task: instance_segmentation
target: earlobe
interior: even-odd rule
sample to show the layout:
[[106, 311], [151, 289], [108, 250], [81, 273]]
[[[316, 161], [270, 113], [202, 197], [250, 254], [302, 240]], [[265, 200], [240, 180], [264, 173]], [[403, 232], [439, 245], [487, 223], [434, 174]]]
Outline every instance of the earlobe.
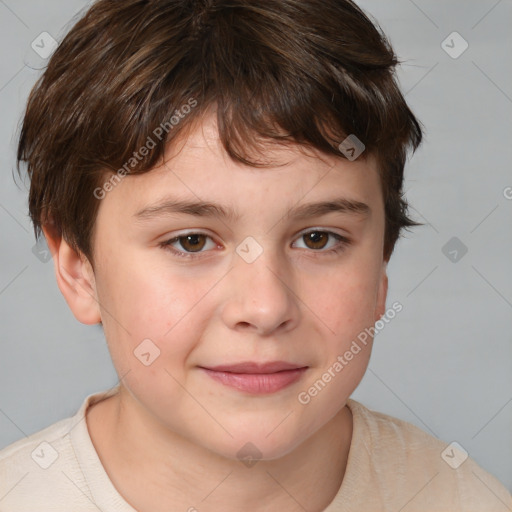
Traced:
[[85, 256], [77, 253], [51, 225], [45, 225], [42, 229], [53, 258], [56, 277], [59, 288], [76, 319], [82, 323], [90, 325], [101, 323], [101, 316], [97, 296], [94, 275], [91, 265]]

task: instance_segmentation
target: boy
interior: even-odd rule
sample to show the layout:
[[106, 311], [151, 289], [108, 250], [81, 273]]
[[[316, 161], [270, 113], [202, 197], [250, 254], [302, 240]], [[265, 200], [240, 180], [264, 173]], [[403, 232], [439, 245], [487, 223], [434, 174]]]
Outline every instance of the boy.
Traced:
[[65, 37], [30, 96], [19, 142], [18, 163], [26, 162], [31, 180], [29, 207], [37, 236], [42, 230], [52, 252], [58, 285], [76, 318], [87, 325], [101, 323], [120, 382], [114, 389], [88, 396], [76, 414], [0, 451], [0, 510], [11, 511], [300, 511], [494, 511], [512, 509], [512, 498], [504, 487], [454, 446], [445, 454], [446, 444], [407, 423], [369, 410], [349, 397], [364, 375], [371, 353], [373, 323], [389, 316], [401, 305], [386, 308], [387, 264], [401, 229], [412, 225], [401, 190], [407, 148], [418, 148], [423, 132], [396, 85], [392, 69], [398, 62], [388, 42], [357, 6], [347, 0], [180, 1], [99, 0]]

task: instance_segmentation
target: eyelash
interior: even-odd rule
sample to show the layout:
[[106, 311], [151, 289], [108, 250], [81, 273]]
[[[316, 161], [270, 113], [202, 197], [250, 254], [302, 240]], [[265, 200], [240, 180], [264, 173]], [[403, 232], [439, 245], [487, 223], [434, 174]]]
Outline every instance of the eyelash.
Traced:
[[[313, 229], [303, 233], [297, 238], [300, 238], [312, 233], [324, 233], [332, 236], [339, 241], [338, 242], [335, 247], [327, 250], [318, 250], [310, 249], [311, 252], [315, 253], [319, 253], [323, 255], [331, 255], [340, 253], [346, 249], [351, 242], [349, 239], [337, 233], [329, 231], [317, 229]], [[178, 251], [172, 248], [171, 244], [178, 242], [180, 238], [184, 238], [191, 235], [203, 235], [211, 239], [213, 239], [205, 233], [197, 232], [187, 232], [160, 243], [159, 246], [177, 256], [192, 259], [198, 258], [204, 251], [199, 251], [195, 253], [191, 252]]]

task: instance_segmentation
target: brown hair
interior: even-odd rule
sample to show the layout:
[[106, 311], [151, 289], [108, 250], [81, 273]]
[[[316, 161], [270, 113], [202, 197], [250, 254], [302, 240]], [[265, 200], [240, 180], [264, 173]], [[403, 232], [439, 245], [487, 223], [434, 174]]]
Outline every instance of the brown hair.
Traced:
[[[407, 203], [402, 194], [403, 171], [409, 146], [415, 151], [422, 139], [422, 128], [402, 97], [393, 72], [399, 61], [377, 22], [375, 26], [358, 6], [349, 0], [125, 0], [99, 0], [79, 19], [60, 44], [30, 94], [19, 139], [16, 167], [25, 161], [30, 179], [29, 210], [37, 239], [41, 234], [41, 226], [51, 222], [76, 251], [80, 251], [93, 263], [92, 236], [99, 203], [95, 190], [122, 168], [133, 175], [149, 171], [163, 156], [166, 144], [199, 119], [208, 108], [216, 106], [220, 139], [230, 157], [248, 165], [263, 166], [248, 158], [248, 148], [257, 149], [262, 141], [274, 141], [279, 144], [298, 143], [345, 159], [337, 145], [352, 133], [366, 145], [366, 154], [377, 156], [382, 186], [386, 218], [384, 258], [389, 259], [402, 228], [419, 225], [407, 217]], [[136, 152], [144, 146], [152, 148], [143, 158]]]

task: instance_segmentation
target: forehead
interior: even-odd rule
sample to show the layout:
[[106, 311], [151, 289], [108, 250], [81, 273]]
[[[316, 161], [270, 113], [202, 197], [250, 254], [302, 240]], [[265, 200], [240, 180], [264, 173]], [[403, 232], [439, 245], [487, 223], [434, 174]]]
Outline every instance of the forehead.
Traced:
[[[144, 174], [127, 176], [106, 199], [110, 207], [120, 207], [137, 220], [142, 218], [171, 197], [184, 203], [221, 203], [220, 213], [232, 220], [240, 218], [242, 210], [249, 209], [253, 211], [273, 209], [294, 209], [301, 203], [323, 200], [345, 198], [347, 209], [364, 210], [364, 204], [372, 203], [377, 207], [380, 200], [380, 180], [373, 154], [351, 162], [341, 157], [323, 154], [314, 149], [296, 144], [284, 145], [273, 142], [264, 143], [259, 153], [248, 155], [251, 160], [261, 162], [265, 167], [253, 167], [234, 160], [227, 154], [219, 138], [215, 116], [210, 115], [188, 132], [186, 136], [175, 140], [167, 147], [163, 162]], [[215, 204], [209, 210], [215, 209]]]

